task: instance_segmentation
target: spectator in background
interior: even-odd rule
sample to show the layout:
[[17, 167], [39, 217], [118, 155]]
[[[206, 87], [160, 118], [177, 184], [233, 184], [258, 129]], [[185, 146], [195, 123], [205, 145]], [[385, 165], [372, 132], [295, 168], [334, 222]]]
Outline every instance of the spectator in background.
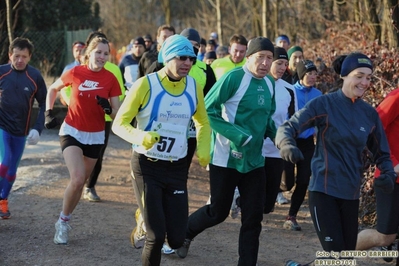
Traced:
[[220, 58], [214, 61], [211, 66], [213, 69], [217, 80], [221, 78], [222, 75], [231, 70], [237, 67], [243, 66], [246, 62], [245, 55], [247, 48], [247, 43], [248, 45], [247, 39], [243, 36], [238, 34], [234, 34], [230, 39], [229, 45], [229, 56], [223, 57], [225, 58]]
[[140, 60], [142, 56], [145, 51], [146, 43], [145, 45], [145, 40], [141, 37], [137, 37], [131, 41], [132, 46], [131, 50], [128, 54], [124, 56], [119, 65], [120, 70], [123, 76], [123, 83], [126, 88], [129, 89], [137, 79], [138, 71], [138, 65]]
[[[17, 37], [10, 43], [8, 52], [10, 64], [0, 65], [0, 219], [8, 219], [11, 215], [8, 206], [8, 196], [16, 179], [17, 169], [25, 147], [25, 142], [29, 145], [36, 145], [40, 139], [40, 135], [44, 126], [44, 121], [45, 105], [47, 90], [44, 80], [38, 69], [34, 68], [28, 64], [31, 59], [34, 47], [29, 39]], [[30, 123], [34, 100], [38, 101], [39, 109], [34, 126], [30, 129]]]
[[216, 44], [215, 40], [213, 40], [211, 39], [207, 41], [206, 50], [206, 52], [215, 51], [216, 51]]
[[72, 52], [74, 59], [74, 61], [70, 63], [65, 66], [62, 72], [62, 74], [68, 70], [80, 64], [79, 58], [82, 50], [83, 49], [85, 48], [85, 43], [80, 41], [75, 41], [72, 45]]
[[284, 48], [287, 52], [290, 45], [290, 41], [287, 35], [280, 35], [276, 38], [275, 42], [276, 46]]
[[217, 59], [216, 54], [214, 51], [210, 51], [210, 52], [205, 53], [204, 60], [203, 60], [207, 65], [211, 65], [213, 61]]
[[228, 55], [229, 54], [228, 47], [226, 46], [218, 46], [216, 50], [216, 53], [217, 59], [222, 58]]
[[285, 72], [283, 77], [282, 78], [286, 81], [291, 84], [295, 84], [299, 79], [298, 75], [296, 71], [298, 62], [299, 62], [304, 59], [303, 50], [300, 46], [294, 46], [289, 49], [288, 49], [287, 53], [289, 58], [289, 65], [286, 72]]
[[204, 56], [206, 52], [206, 44], [207, 44], [205, 39], [203, 38], [201, 38], [199, 49], [197, 56], [197, 59], [201, 61], [204, 61]]
[[145, 45], [145, 51], [150, 51], [148, 50], [156, 49], [156, 43], [155, 45], [152, 39], [152, 36], [149, 34], [147, 34], [142, 37], [144, 39]]
[[219, 45], [218, 42], [219, 44], [218, 38], [218, 34], [216, 32], [212, 32], [210, 35], [210, 38], [208, 39], [216, 41], [215, 42], [215, 47], [216, 49]]
[[137, 78], [143, 77], [144, 75], [148, 74], [147, 69], [151, 66], [153, 62], [157, 61], [158, 57], [158, 53], [164, 41], [169, 37], [175, 34], [175, 29], [173, 26], [169, 25], [163, 25], [158, 28], [157, 33], [157, 49], [151, 50], [153, 49], [151, 49], [143, 54], [142, 57], [139, 62], [138, 70], [138, 74]]

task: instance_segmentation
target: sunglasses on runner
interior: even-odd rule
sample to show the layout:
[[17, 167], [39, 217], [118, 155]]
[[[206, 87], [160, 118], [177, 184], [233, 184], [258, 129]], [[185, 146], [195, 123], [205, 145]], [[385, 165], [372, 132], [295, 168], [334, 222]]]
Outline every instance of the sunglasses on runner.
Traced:
[[186, 61], [188, 58], [191, 62], [195, 62], [197, 58], [196, 57], [184, 56], [176, 56], [175, 58], [181, 61]]

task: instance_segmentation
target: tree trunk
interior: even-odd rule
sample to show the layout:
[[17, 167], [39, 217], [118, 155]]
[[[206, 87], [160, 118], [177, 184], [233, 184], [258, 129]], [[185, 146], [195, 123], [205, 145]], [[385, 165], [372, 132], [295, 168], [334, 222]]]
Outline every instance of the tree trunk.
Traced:
[[221, 5], [220, 0], [216, 0], [216, 4], [217, 22], [217, 27], [219, 38], [218, 38], [220, 46], [221, 45], [223, 45], [223, 33], [222, 20], [221, 9]]
[[165, 20], [165, 24], [170, 25], [171, 25], [171, 15], [170, 4], [170, 0], [163, 0], [161, 1], [163, 12], [164, 10]]
[[7, 27], [9, 43], [11, 43], [13, 39], [13, 31], [11, 26], [12, 24], [12, 10], [10, 0], [6, 0], [7, 16]]
[[390, 8], [391, 12], [390, 17], [392, 20], [390, 26], [391, 24], [391, 28], [393, 36], [393, 40], [392, 47], [399, 47], [399, 0], [389, 0]]
[[373, 29], [374, 35], [373, 39], [376, 40], [376, 39], [381, 40], [381, 31], [380, 20], [379, 20], [376, 8], [376, 2], [375, 4], [374, 0], [367, 0], [365, 1], [366, 7], [366, 9], [368, 13], [369, 21], [365, 21], [371, 26], [369, 27]]
[[267, 33], [267, 22], [266, 18], [267, 6], [267, 0], [262, 0], [262, 35], [264, 36], [268, 36]]

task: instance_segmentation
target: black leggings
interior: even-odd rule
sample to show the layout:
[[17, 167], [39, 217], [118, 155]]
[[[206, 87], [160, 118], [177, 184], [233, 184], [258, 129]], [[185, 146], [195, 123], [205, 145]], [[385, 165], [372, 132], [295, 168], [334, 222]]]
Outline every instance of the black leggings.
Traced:
[[90, 176], [87, 181], [87, 187], [89, 188], [93, 188], [96, 184], [100, 173], [102, 168], [102, 163], [105, 150], [107, 146], [110, 133], [111, 129], [112, 122], [110, 121], [106, 121], [105, 126], [105, 137], [104, 144], [100, 152], [98, 159]]
[[142, 213], [147, 231], [145, 245], [142, 254], [142, 265], [160, 265], [161, 255], [161, 249], [167, 235], [168, 244], [174, 249], [181, 247], [184, 241], [188, 217], [187, 173], [186, 158], [171, 162], [159, 160], [154, 161], [144, 155], [134, 152], [132, 156], [131, 166], [136, 183], [142, 193], [144, 208]]
[[304, 160], [297, 162], [296, 167], [296, 176], [295, 180], [296, 184], [294, 191], [291, 198], [291, 203], [288, 215], [291, 216], [296, 216], [305, 198], [310, 179], [311, 173], [311, 162], [314, 152], [315, 147], [313, 137], [310, 137], [306, 139], [297, 139], [297, 145], [303, 154]]
[[280, 184], [283, 170], [283, 159], [277, 158], [266, 157], [265, 160], [265, 166], [264, 166], [266, 178], [265, 197], [264, 210], [262, 211], [266, 214], [272, 212], [274, 207]]
[[358, 218], [359, 200], [347, 200], [338, 198], [319, 192], [309, 191], [309, 207], [314, 226], [320, 242], [324, 251], [329, 251], [355, 250], [356, 246], [358, 230]]

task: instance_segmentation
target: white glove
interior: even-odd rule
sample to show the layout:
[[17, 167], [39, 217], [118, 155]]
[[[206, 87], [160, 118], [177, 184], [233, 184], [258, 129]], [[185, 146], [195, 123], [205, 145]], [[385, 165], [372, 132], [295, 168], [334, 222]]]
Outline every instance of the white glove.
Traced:
[[39, 141], [40, 137], [39, 132], [35, 129], [31, 129], [28, 136], [27, 137], [27, 141], [28, 145], [36, 145]]

